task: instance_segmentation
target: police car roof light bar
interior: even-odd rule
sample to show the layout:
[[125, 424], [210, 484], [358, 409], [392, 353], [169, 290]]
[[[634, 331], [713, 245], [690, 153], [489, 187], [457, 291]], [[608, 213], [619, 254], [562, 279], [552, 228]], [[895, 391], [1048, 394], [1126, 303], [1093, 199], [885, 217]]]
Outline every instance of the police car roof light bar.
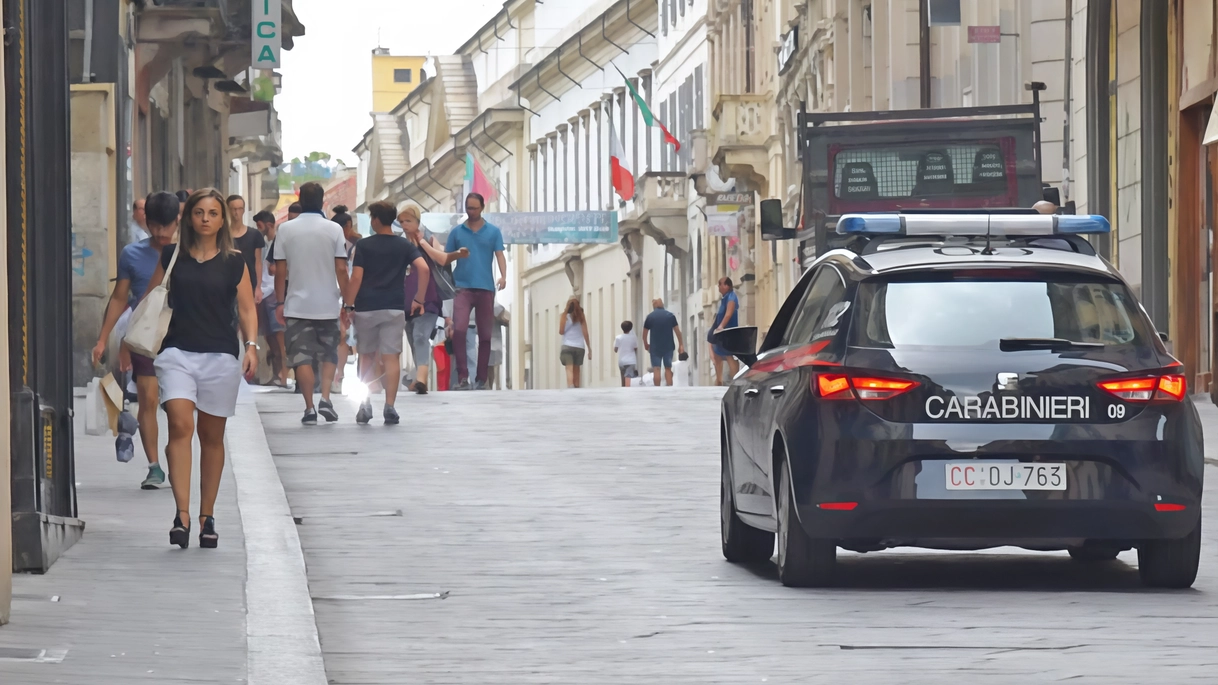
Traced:
[[1111, 229], [1107, 219], [1099, 215], [1026, 215], [977, 213], [973, 214], [916, 214], [912, 215], [894, 214], [848, 214], [841, 217], [837, 224], [837, 234], [878, 237], [903, 236], [983, 236], [989, 237], [1100, 234], [1109, 233]]

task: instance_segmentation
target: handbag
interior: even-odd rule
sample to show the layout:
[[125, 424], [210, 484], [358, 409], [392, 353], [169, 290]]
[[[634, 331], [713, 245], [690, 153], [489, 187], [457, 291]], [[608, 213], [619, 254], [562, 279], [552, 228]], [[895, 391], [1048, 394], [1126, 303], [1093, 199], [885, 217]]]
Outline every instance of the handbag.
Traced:
[[181, 249], [179, 245], [174, 251], [161, 283], [152, 290], [139, 304], [131, 316], [127, 332], [123, 340], [133, 353], [152, 358], [158, 355], [164, 338], [167, 333], [173, 311], [169, 305], [169, 287], [171, 274]]
[[[456, 288], [451, 264], [440, 266], [435, 263], [425, 251], [420, 250], [428, 264], [440, 301], [452, 300], [455, 296]], [[434, 239], [434, 235], [430, 230], [424, 229], [423, 240], [429, 243]]]
[[455, 282], [453, 277], [451, 265], [446, 265], [442, 267], [436, 266], [432, 271], [438, 297], [442, 300], [450, 300], [455, 298], [456, 289]]

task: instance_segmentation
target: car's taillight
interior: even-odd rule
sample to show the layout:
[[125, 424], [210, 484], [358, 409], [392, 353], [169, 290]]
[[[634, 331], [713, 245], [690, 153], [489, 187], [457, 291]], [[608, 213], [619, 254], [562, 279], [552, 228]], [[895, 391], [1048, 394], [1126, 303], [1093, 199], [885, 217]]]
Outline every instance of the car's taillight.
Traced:
[[848, 377], [842, 374], [817, 374], [815, 378], [817, 394], [822, 398], [831, 399], [850, 399], [854, 397]]
[[1181, 401], [1186, 393], [1186, 381], [1184, 375], [1174, 374], [1107, 381], [1098, 382], [1098, 387], [1125, 401], [1132, 402], [1147, 402], [1152, 400], [1169, 401]]
[[[1158, 383], [1158, 389], [1161, 399], [1165, 399], [1169, 398], [1179, 401], [1184, 398], [1186, 391], [1186, 381], [1184, 375], [1166, 375], [1160, 377]], [[1168, 397], [1161, 397], [1164, 395]]]
[[820, 398], [833, 400], [858, 398], [864, 400], [886, 400], [913, 389], [919, 384], [912, 380], [865, 376], [854, 376], [838, 373], [819, 373], [814, 376], [813, 391]]

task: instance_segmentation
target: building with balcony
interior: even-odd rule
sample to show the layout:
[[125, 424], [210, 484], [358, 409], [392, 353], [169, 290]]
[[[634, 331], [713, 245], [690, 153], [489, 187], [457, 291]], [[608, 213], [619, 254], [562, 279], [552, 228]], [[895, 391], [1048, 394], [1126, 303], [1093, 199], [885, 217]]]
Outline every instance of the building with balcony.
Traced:
[[[278, 116], [273, 105], [275, 75], [252, 70], [252, 0], [115, 0], [108, 2], [70, 0], [67, 4], [71, 89], [73, 244], [81, 257], [72, 274], [74, 317], [72, 377], [76, 386], [83, 386], [95, 373], [90, 357], [116, 271], [118, 252], [132, 238], [130, 213], [134, 200], [154, 191], [218, 187], [222, 192], [246, 194], [249, 213], [276, 206], [277, 196], [276, 170], [281, 162]], [[304, 30], [289, 0], [276, 0], [282, 4], [282, 47], [289, 50]], [[262, 80], [272, 83], [272, 88], [259, 88]]]

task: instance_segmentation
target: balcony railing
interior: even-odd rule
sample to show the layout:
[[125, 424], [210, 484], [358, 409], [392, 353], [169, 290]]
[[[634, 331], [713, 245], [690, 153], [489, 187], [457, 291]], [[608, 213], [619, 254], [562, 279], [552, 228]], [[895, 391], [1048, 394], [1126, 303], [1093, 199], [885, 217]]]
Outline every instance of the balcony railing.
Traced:
[[647, 172], [640, 177], [635, 197], [635, 205], [640, 228], [644, 234], [653, 238], [661, 244], [673, 246], [681, 250], [686, 249], [689, 230], [687, 189], [690, 181], [683, 171], [662, 172]]

